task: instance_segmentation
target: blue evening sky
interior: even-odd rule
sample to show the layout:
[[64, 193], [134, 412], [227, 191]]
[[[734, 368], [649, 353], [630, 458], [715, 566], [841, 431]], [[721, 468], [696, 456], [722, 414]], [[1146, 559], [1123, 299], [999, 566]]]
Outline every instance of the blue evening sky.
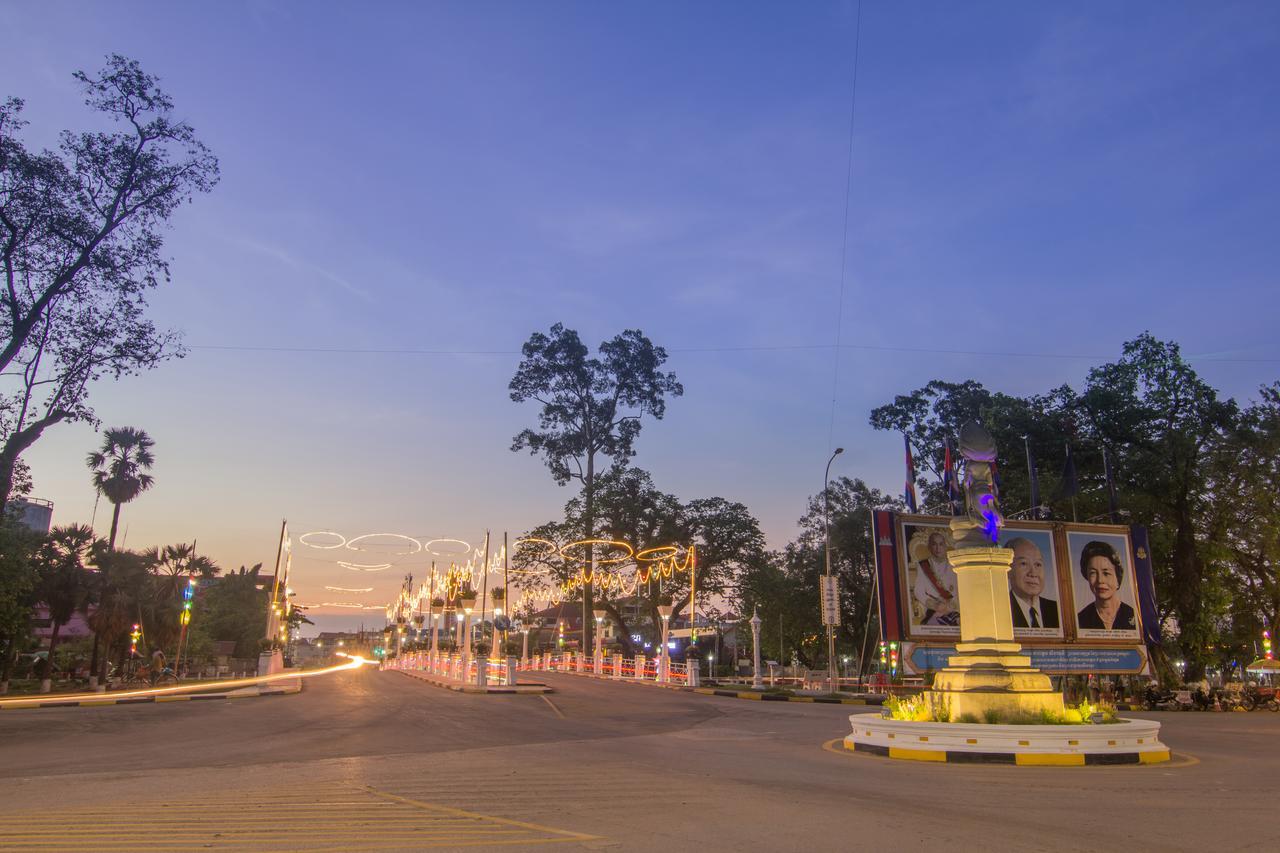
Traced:
[[[1016, 395], [1074, 383], [1143, 329], [1180, 342], [1200, 373], [1226, 395], [1247, 398], [1280, 373], [1275, 302], [1280, 255], [1280, 5], [1272, 3], [863, 4], [843, 317], [841, 351], [832, 430], [833, 350], [837, 327], [857, 4], [843, 3], [21, 3], [0, 1], [0, 94], [26, 98], [30, 143], [51, 144], [57, 130], [91, 123], [70, 75], [120, 51], [154, 72], [222, 163], [222, 184], [176, 215], [168, 240], [174, 280], [153, 295], [154, 317], [184, 331], [192, 354], [144, 376], [95, 387], [93, 398], [104, 424], [144, 427], [157, 440], [157, 487], [124, 510], [130, 547], [192, 540], [226, 567], [273, 561], [280, 518], [297, 534], [318, 529], [482, 538], [485, 528], [516, 534], [555, 515], [570, 492], [553, 485], [541, 462], [507, 448], [536, 412], [509, 402], [506, 387], [527, 335], [561, 320], [593, 344], [633, 326], [667, 348], [686, 390], [662, 422], [646, 422], [635, 462], [683, 498], [717, 495], [747, 503], [778, 548], [793, 536], [807, 496], [818, 492], [831, 441], [848, 449], [832, 469], [896, 493], [902, 487], [901, 437], [869, 430], [868, 410], [933, 379], [975, 379]], [[28, 454], [39, 496], [55, 500], [55, 524], [90, 520], [94, 502], [82, 458], [99, 440], [88, 425], [58, 426]], [[375, 586], [369, 604], [390, 598], [402, 569], [360, 577], [328, 561], [333, 553], [297, 548], [296, 584], [304, 601], [336, 600], [322, 586]], [[220, 347], [493, 352], [464, 355], [278, 352]], [[937, 350], [1011, 351], [1020, 357], [949, 356]]]

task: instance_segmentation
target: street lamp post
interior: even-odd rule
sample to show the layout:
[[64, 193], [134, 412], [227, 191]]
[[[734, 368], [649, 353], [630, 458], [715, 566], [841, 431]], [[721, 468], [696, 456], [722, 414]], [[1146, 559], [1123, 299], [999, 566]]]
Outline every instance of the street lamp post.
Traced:
[[469, 681], [470, 673], [471, 643], [471, 633], [469, 619], [477, 599], [473, 593], [462, 598], [461, 604], [464, 612], [463, 621], [463, 644], [461, 681], [465, 682]]
[[[824, 536], [825, 570], [826, 576], [829, 580], [832, 574], [831, 563], [831, 547], [829, 525], [829, 475], [831, 465], [835, 458], [843, 452], [843, 448], [837, 447], [828, 461], [824, 475], [823, 501], [824, 509]], [[827, 626], [828, 644], [828, 664], [830, 687], [832, 693], [836, 693], [838, 684], [835, 655], [835, 625], [828, 622]]]
[[752, 685], [753, 689], [759, 689], [763, 687], [761, 671], [760, 629], [762, 622], [758, 614], [758, 608], [753, 608], [753, 615], [749, 621], [753, 635], [753, 676]]
[[593, 657], [593, 670], [597, 676], [602, 674], [603, 658], [602, 640], [603, 624], [604, 619], [607, 615], [607, 611], [603, 609], [593, 609], [593, 614], [596, 626], [595, 631]]
[[661, 683], [669, 681], [670, 661], [668, 640], [670, 627], [670, 620], [674, 607], [670, 605], [658, 605], [657, 610], [662, 621], [661, 630], [661, 652], [658, 679]]

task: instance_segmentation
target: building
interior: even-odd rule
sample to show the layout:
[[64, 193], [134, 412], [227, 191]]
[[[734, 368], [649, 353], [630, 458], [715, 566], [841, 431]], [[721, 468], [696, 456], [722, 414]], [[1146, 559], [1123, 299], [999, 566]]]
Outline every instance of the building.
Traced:
[[35, 498], [16, 498], [11, 503], [17, 510], [20, 523], [37, 532], [47, 535], [51, 528], [53, 505], [51, 501]]

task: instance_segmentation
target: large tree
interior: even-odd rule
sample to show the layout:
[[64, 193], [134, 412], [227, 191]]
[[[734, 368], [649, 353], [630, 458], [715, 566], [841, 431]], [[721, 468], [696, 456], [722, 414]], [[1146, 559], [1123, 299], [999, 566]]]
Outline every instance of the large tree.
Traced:
[[14, 660], [29, 636], [31, 614], [38, 577], [32, 555], [39, 543], [39, 536], [28, 528], [0, 514], [0, 695], [7, 694]]
[[53, 424], [68, 421], [94, 421], [87, 390], [96, 378], [134, 373], [180, 353], [176, 335], [156, 328], [144, 315], [147, 292], [169, 276], [161, 235], [178, 206], [217, 183], [218, 163], [186, 122], [173, 117], [173, 102], [134, 61], [112, 54], [99, 74], [75, 73], [87, 105], [116, 126], [112, 131], [63, 132], [58, 150], [31, 151], [21, 141], [23, 101], [12, 97], [0, 103], [0, 307], [0, 507], [6, 506], [20, 470], [20, 456]]
[[[713, 602], [730, 600], [746, 567], [765, 558], [764, 537], [755, 518], [743, 504], [718, 497], [696, 499], [686, 502], [655, 487], [647, 471], [617, 464], [598, 476], [595, 495], [596, 531], [602, 538], [622, 540], [639, 552], [649, 548], [674, 545], [683, 548], [694, 545], [696, 557], [690, 571], [676, 571], [660, 580], [655, 572], [648, 583], [636, 583], [636, 572], [647, 566], [629, 563], [604, 565], [600, 569], [625, 580], [625, 584], [596, 590], [596, 603], [618, 627], [618, 635], [627, 655], [633, 653], [631, 635], [650, 633], [655, 640], [659, 622], [657, 606], [668, 599], [673, 606], [673, 617], [681, 615], [689, 606], [691, 582], [696, 582], [699, 612], [706, 612]], [[566, 561], [547, 548], [517, 548], [514, 563], [519, 570], [516, 583], [524, 588], [544, 594], [581, 573], [583, 563]], [[566, 503], [563, 518], [530, 530], [528, 536], [564, 544], [582, 528], [586, 502], [580, 494]], [[628, 603], [645, 616], [644, 624], [634, 625], [628, 619]]]
[[[627, 330], [598, 346], [598, 355], [592, 357], [576, 332], [556, 323], [548, 334], [534, 333], [522, 347], [522, 359], [510, 384], [510, 398], [515, 402], [535, 401], [541, 405], [538, 429], [525, 429], [516, 435], [511, 449], [542, 456], [557, 483], [564, 485], [575, 479], [581, 482], [583, 503], [580, 536], [588, 540], [595, 536], [595, 489], [598, 460], [604, 456], [618, 463], [631, 459], [644, 415], [660, 420], [664, 415], [667, 396], [679, 396], [684, 392], [674, 373], [661, 371], [668, 355], [638, 330]], [[590, 653], [591, 639], [592, 583], [583, 586], [583, 649]], [[590, 563], [592, 549], [586, 549]]]

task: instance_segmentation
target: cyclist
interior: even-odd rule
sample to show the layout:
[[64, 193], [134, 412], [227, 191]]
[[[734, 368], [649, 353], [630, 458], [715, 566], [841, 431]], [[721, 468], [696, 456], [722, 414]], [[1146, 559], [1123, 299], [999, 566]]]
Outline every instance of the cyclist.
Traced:
[[166, 659], [162, 650], [158, 646], [153, 652], [151, 656], [150, 679], [153, 683], [164, 671], [166, 667]]

